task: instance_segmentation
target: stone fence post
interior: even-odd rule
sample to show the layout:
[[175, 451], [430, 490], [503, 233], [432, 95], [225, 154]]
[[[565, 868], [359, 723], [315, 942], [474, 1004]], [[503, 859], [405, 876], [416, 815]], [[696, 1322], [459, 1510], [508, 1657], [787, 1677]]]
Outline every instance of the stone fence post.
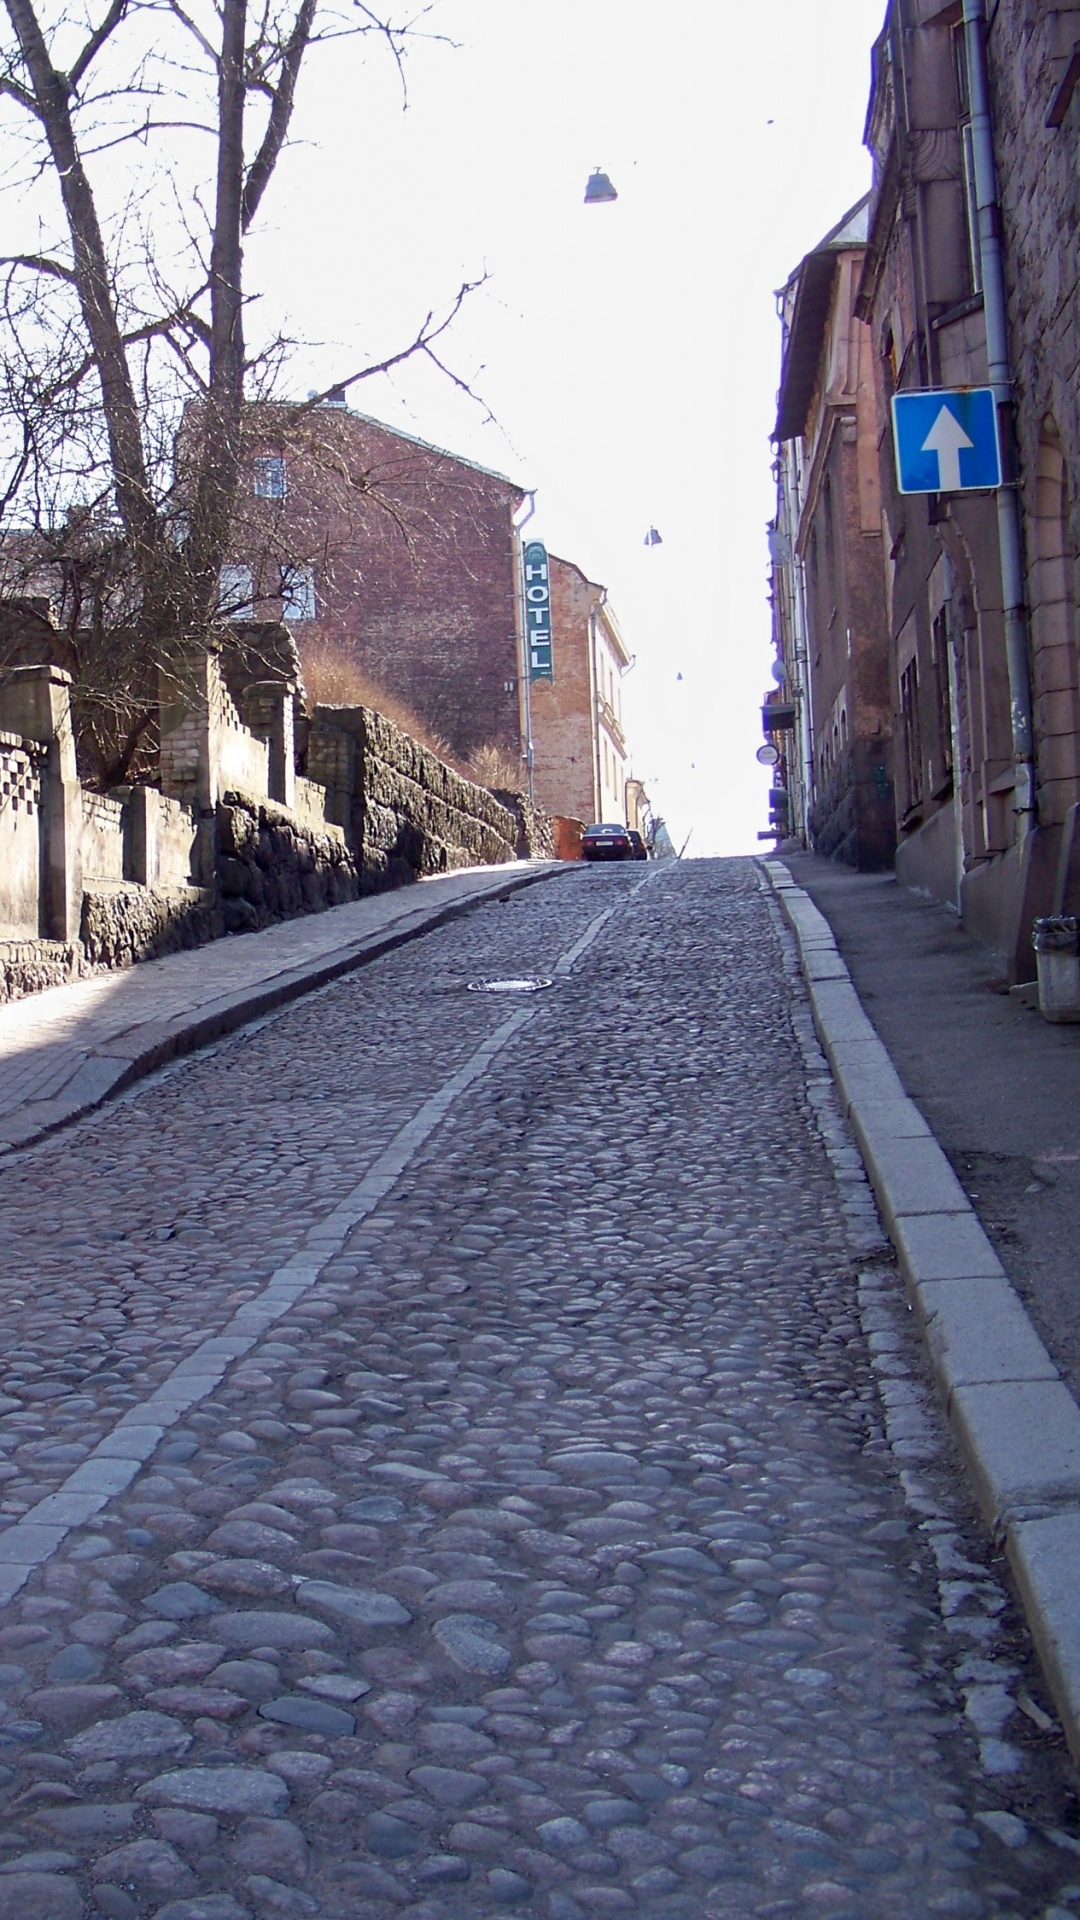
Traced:
[[158, 689], [160, 724], [159, 766], [162, 792], [191, 806], [196, 814], [209, 815], [217, 800], [212, 742], [212, 701], [215, 666], [205, 648], [195, 648], [177, 652], [158, 666]]
[[43, 936], [65, 942], [75, 942], [80, 934], [83, 888], [81, 845], [83, 825], [82, 791], [77, 772], [71, 710], [71, 675], [52, 665], [13, 667], [0, 676], [0, 728], [47, 748], [42, 777], [43, 846], [40, 900]]
[[242, 698], [242, 716], [246, 727], [269, 744], [268, 797], [291, 810], [295, 805], [295, 686], [285, 681], [268, 679], [249, 683], [244, 690]]

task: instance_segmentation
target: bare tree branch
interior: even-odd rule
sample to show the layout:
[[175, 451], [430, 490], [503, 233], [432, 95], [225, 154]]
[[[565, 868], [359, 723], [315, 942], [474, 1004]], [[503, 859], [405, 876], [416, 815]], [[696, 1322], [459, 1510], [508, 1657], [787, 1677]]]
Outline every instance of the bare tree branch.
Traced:
[[278, 160], [287, 135], [294, 105], [296, 85], [302, 62], [310, 40], [317, 0], [302, 0], [284, 48], [279, 79], [272, 91], [270, 113], [262, 142], [248, 173], [243, 195], [242, 228], [245, 233], [249, 230]]
[[[0, 506], [8, 525], [0, 540], [0, 594], [47, 595], [59, 608], [61, 661], [74, 674], [83, 770], [101, 783], [147, 767], [156, 678], [190, 646], [202, 646], [220, 622], [220, 569], [261, 525], [259, 599], [272, 607], [317, 563], [329, 578], [336, 563], [325, 527], [306, 523], [295, 538], [242, 481], [258, 422], [276, 420], [272, 433], [307, 435], [313, 459], [326, 462], [344, 513], [378, 540], [386, 527], [409, 547], [428, 507], [384, 477], [354, 471], [335, 443], [334, 412], [312, 415], [327, 392], [300, 407], [278, 408], [274, 397], [292, 343], [267, 328], [249, 353], [245, 337], [256, 302], [244, 283], [244, 247], [289, 141], [303, 67], [312, 47], [329, 38], [378, 36], [403, 80], [405, 41], [427, 9], [397, 23], [352, 0], [101, 0], [98, 25], [69, 0], [0, 0], [0, 17], [13, 29], [0, 53], [0, 95], [21, 109], [23, 132], [5, 155], [3, 186], [39, 218], [26, 234], [20, 207], [0, 263]], [[347, 389], [418, 356], [430, 359], [463, 392], [478, 397], [445, 363], [442, 342], [475, 282], [464, 283], [448, 308], [429, 311], [411, 343], [334, 383]], [[133, 142], [151, 151], [126, 193], [117, 193], [118, 168], [103, 157]], [[201, 156], [207, 132], [214, 139], [213, 194]]]
[[[468, 297], [487, 281], [489, 275], [485, 272], [478, 280], [462, 283], [443, 319], [436, 324], [434, 311], [429, 311], [417, 334], [411, 343], [383, 360], [369, 365], [312, 395], [297, 407], [297, 413], [305, 413], [325, 404], [329, 398], [347, 390], [358, 382], [389, 371], [418, 354], [425, 354], [445, 372], [431, 351], [432, 344], [450, 328]], [[467, 393], [472, 393], [464, 381], [450, 374], [454, 384]]]
[[40, 255], [14, 255], [12, 256], [0, 256], [0, 265], [21, 267], [60, 279], [70, 284], [75, 284], [76, 277], [72, 269], [61, 263]]
[[67, 76], [69, 94], [76, 92], [83, 76], [99, 52], [126, 14], [130, 0], [113, 0], [99, 27], [94, 31], [70, 69]]

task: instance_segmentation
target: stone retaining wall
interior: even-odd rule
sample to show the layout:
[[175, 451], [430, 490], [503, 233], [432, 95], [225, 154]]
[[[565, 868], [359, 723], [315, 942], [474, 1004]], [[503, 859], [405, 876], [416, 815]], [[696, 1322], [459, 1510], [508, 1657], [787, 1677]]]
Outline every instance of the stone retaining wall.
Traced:
[[307, 773], [327, 789], [327, 817], [343, 828], [356, 860], [362, 892], [371, 892], [461, 867], [513, 861], [517, 853], [518, 821], [489, 791], [468, 781], [373, 709], [319, 706], [312, 717], [308, 740]]
[[224, 917], [212, 890], [190, 886], [150, 888], [135, 882], [90, 882], [84, 891], [81, 930], [81, 971], [122, 968], [139, 961], [197, 947], [221, 936], [226, 930]]
[[0, 939], [0, 1004], [57, 986], [68, 984], [79, 978], [83, 970], [81, 947], [76, 943], [65, 943], [43, 939]]
[[493, 796], [513, 817], [517, 825], [516, 853], [519, 858], [552, 859], [556, 857], [555, 829], [554, 822], [544, 809], [530, 800], [527, 794], [512, 790], [492, 789]]
[[286, 918], [317, 911], [355, 899], [360, 891], [356, 865], [340, 828], [325, 826], [319, 831], [272, 802], [230, 790], [217, 808], [217, 875], [224, 932], [252, 931]]
[[[335, 905], [428, 875], [551, 851], [544, 819], [521, 796], [507, 795], [510, 806], [464, 778], [372, 709], [318, 709], [307, 731], [307, 778], [295, 772], [292, 690], [278, 681], [256, 681], [240, 691], [251, 717], [265, 727], [265, 738], [247, 728], [216, 658], [209, 653], [163, 683], [162, 779], [177, 791], [122, 787], [106, 796], [81, 789], [71, 752], [55, 743], [70, 739], [69, 677], [51, 669], [26, 668], [8, 700], [22, 730], [0, 735], [0, 866], [0, 1001], [102, 968], [115, 968]], [[51, 862], [51, 896], [40, 899], [37, 879], [46, 852]], [[40, 768], [53, 767], [51, 811], [43, 809]], [[290, 794], [287, 806], [266, 795], [269, 781]], [[228, 771], [236, 766], [253, 774], [250, 788]]]

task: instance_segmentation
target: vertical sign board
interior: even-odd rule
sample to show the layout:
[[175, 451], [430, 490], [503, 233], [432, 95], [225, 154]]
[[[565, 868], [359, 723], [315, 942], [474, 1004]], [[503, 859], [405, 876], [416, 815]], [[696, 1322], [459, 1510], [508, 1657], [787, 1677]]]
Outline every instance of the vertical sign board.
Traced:
[[938, 493], [996, 489], [1003, 483], [995, 395], [990, 387], [952, 390], [900, 391], [891, 400], [898, 485], [901, 494]]
[[553, 663], [549, 561], [546, 549], [542, 543], [533, 541], [525, 545], [523, 555], [525, 624], [528, 650], [530, 683], [542, 679], [553, 681]]

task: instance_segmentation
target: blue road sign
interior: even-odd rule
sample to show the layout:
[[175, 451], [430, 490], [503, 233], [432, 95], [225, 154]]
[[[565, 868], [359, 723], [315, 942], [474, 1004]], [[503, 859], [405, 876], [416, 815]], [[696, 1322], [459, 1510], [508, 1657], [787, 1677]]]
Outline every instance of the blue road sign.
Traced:
[[894, 441], [899, 490], [907, 494], [993, 489], [1002, 485], [995, 396], [990, 388], [896, 393], [892, 401]]

